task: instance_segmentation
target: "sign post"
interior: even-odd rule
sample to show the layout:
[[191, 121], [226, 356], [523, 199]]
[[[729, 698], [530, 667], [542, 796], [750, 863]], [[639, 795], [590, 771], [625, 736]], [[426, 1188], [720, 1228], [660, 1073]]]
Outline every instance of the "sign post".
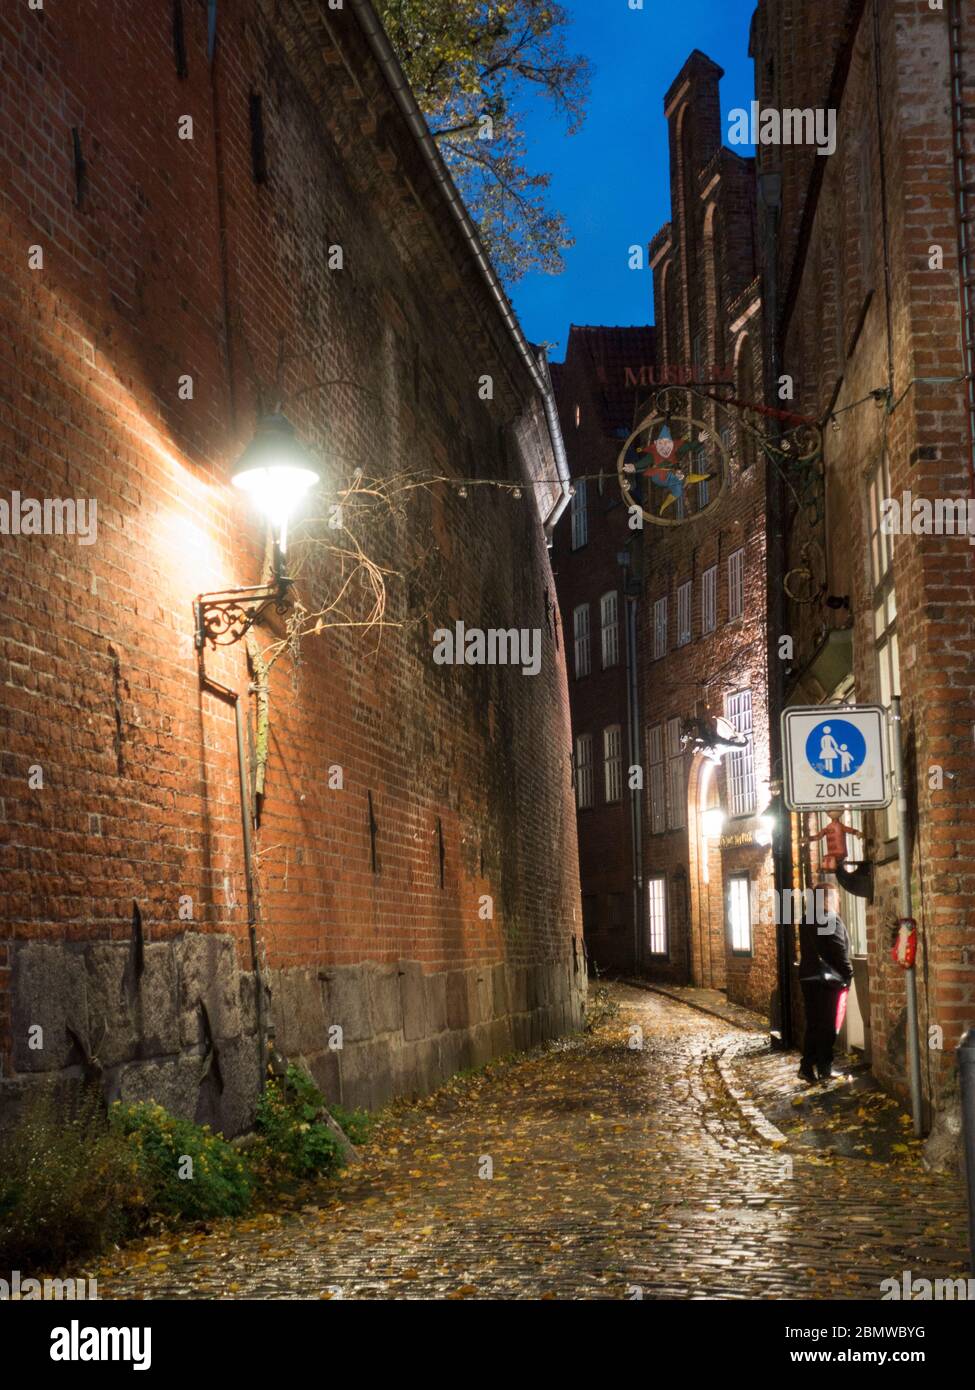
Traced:
[[[847, 806], [863, 809], [885, 809], [892, 800], [889, 754], [893, 752], [899, 862], [901, 923], [912, 922], [911, 864], [901, 742], [900, 698], [892, 699], [889, 734], [887, 712], [880, 706], [820, 706], [788, 708], [782, 713], [782, 734], [786, 805], [793, 811], [832, 811]], [[923, 1133], [916, 971], [912, 956], [906, 967], [907, 1047], [914, 1130], [917, 1137]]]

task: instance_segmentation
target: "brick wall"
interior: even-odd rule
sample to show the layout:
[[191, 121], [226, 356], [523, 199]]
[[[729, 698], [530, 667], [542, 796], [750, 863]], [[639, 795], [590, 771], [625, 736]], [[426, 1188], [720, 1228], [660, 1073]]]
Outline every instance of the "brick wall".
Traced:
[[[642, 533], [644, 590], [639, 644], [642, 664], [641, 699], [645, 768], [649, 728], [659, 726], [664, 738], [669, 720], [726, 715], [728, 696], [751, 691], [756, 796], [748, 815], [727, 817], [721, 839], [708, 840], [703, 831], [703, 812], [711, 806], [730, 812], [727, 757], [719, 766], [700, 754], [686, 752], [672, 782], [666, 772], [665, 816], [655, 830], [649, 772], [644, 820], [644, 876], [664, 878], [668, 920], [667, 955], [652, 955], [644, 945], [644, 967], [652, 977], [726, 989], [729, 997], [769, 1014], [775, 983], [774, 931], [765, 912], [752, 922], [750, 951], [733, 951], [725, 903], [732, 875], [744, 875], [761, 902], [771, 886], [769, 850], [754, 837], [770, 796], [766, 658], [765, 464], [734, 411], [693, 396], [693, 414], [725, 439], [731, 466], [722, 499], [702, 516], [668, 528], [647, 523]], [[650, 248], [660, 360], [700, 381], [727, 379], [739, 399], [759, 400], [762, 380], [761, 305], [756, 286], [755, 191], [752, 162], [721, 146], [720, 69], [703, 54], [694, 52], [664, 98], [670, 133], [671, 221], [653, 239]], [[744, 606], [741, 616], [730, 615], [728, 558], [740, 549], [744, 556]], [[711, 566], [717, 566], [716, 627], [704, 631], [702, 577]], [[677, 589], [691, 581], [691, 641], [678, 644]], [[654, 658], [654, 606], [667, 598], [667, 654]]]
[[[238, 0], [219, 6], [216, 58], [208, 63], [206, 5], [185, 0], [186, 76], [175, 65], [171, 7], [80, 0], [75, 6], [4, 10], [0, 220], [4, 323], [0, 423], [1, 496], [93, 498], [98, 503], [96, 544], [65, 536], [4, 536], [3, 711], [3, 1070], [10, 1095], [34, 1074], [72, 1075], [98, 1061], [111, 1094], [147, 1094], [240, 1128], [256, 1083], [232, 709], [201, 690], [192, 639], [193, 595], [261, 580], [265, 537], [228, 482], [230, 470], [275, 394], [324, 468], [324, 483], [290, 549], [301, 601], [311, 608], [342, 582], [323, 517], [356, 466], [381, 479], [406, 470], [518, 481], [523, 468], [553, 472], [553, 457], [523, 459], [515, 441], [540, 436], [534, 385], [395, 103], [353, 12], [296, 0], [278, 6]], [[385, 631], [332, 628], [271, 666], [270, 758], [256, 851], [261, 945], [270, 975], [278, 1046], [307, 1056], [329, 1093], [359, 1104], [430, 1086], [454, 1069], [578, 1024], [584, 987], [566, 676], [545, 537], [532, 498], [497, 489], [434, 486], [403, 494], [400, 508], [367, 507], [349, 524], [390, 577]], [[432, 632], [460, 618], [469, 626], [541, 629], [542, 669], [434, 666]], [[245, 691], [250, 677], [242, 644], [207, 657], [216, 679]], [[200, 1057], [213, 1043], [221, 1059], [225, 1092], [206, 1098], [199, 1086]], [[142, 912], [146, 972], [133, 976], [133, 901]], [[255, 115], [259, 99], [266, 173], [255, 165]], [[275, 617], [257, 635], [267, 651], [285, 634]], [[43, 1050], [25, 1041], [30, 1023], [44, 1026]], [[328, 1048], [328, 1028], [344, 1027], [344, 1049]], [[192, 140], [177, 136], [182, 116], [193, 117]], [[493, 400], [481, 400], [482, 375], [493, 377]], [[29, 269], [30, 247], [42, 249], [43, 269]], [[85, 170], [76, 178], [72, 129]]]
[[[815, 527], [798, 518], [791, 534], [794, 562], [810, 565], [827, 594], [850, 597], [851, 612], [806, 603], [789, 611], [790, 629], [798, 641], [793, 690], [806, 703], [835, 693], [813, 658], [835, 628], [849, 627], [852, 635], [851, 687], [860, 703], [885, 699], [874, 635], [875, 575], [870, 556], [867, 492], [871, 472], [886, 455], [894, 499], [906, 490], [928, 499], [972, 496], [971, 445], [966, 420], [955, 207], [947, 7], [939, 12], [920, 0], [896, 0], [875, 10], [869, 0], [836, 62], [842, 81], [821, 70], [818, 102], [839, 90], [839, 149], [817, 172], [819, 188], [804, 187], [802, 170], [787, 169], [785, 196], [807, 203], [807, 224], [780, 327], [784, 369], [796, 374], [803, 412], [841, 411], [825, 435], [826, 519]], [[975, 884], [972, 726], [972, 550], [965, 537], [909, 534], [893, 538], [893, 571], [911, 831], [913, 896], [921, 943], [917, 975], [921, 1012], [922, 1074], [926, 1094], [937, 1108], [951, 1108], [953, 1048], [975, 1017], [971, 887]], [[870, 1014], [874, 1070], [890, 1087], [905, 1092], [905, 976], [889, 959], [890, 924], [898, 915], [896, 848], [879, 813], [867, 817], [876, 867], [875, 897], [867, 915]], [[971, 101], [973, 26], [972, 7], [964, 6], [966, 149], [972, 169]], [[778, 5], [762, 4], [763, 44], [755, 54], [759, 71], [780, 38]], [[927, 1047], [927, 1029], [943, 1029], [943, 1047]], [[890, 388], [888, 400], [856, 404], [871, 392]], [[774, 168], [782, 152], [768, 147], [760, 157]], [[943, 265], [931, 267], [934, 246], [943, 247]], [[792, 90], [784, 86], [781, 100], [792, 105]]]

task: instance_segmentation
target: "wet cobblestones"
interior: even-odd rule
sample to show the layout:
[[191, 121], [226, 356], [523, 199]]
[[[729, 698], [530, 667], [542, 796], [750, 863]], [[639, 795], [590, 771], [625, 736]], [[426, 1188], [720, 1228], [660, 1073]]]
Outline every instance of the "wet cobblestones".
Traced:
[[[965, 1212], [959, 1183], [904, 1162], [885, 1164], [785, 1151], [761, 1140], [726, 1090], [715, 1060], [741, 1032], [663, 996], [617, 985], [622, 1015], [590, 1037], [576, 1038], [459, 1081], [424, 1101], [389, 1114], [359, 1163], [343, 1179], [307, 1189], [297, 1205], [130, 1247], [95, 1268], [102, 1298], [554, 1298], [819, 1299], [880, 1298], [880, 1281], [909, 1268], [917, 1278], [959, 1277], [965, 1264]], [[626, 1046], [632, 1024], [643, 1029], [643, 1050]], [[494, 1177], [480, 1177], [489, 1156]]]

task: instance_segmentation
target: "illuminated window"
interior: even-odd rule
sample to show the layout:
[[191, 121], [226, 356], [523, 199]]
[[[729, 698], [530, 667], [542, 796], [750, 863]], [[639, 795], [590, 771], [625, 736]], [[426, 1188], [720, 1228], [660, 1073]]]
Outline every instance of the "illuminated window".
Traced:
[[647, 728], [647, 760], [649, 773], [648, 784], [650, 831], [654, 834], [664, 832], [666, 825], [665, 783], [662, 732], [660, 724]]
[[679, 718], [672, 718], [667, 722], [666, 730], [667, 783], [668, 787], [668, 815], [667, 822], [669, 830], [683, 828], [685, 821], [685, 794], [684, 755], [681, 743], [681, 722]]
[[579, 549], [588, 543], [588, 512], [587, 479], [577, 479], [574, 483], [574, 490], [571, 501], [571, 545], [573, 550]]
[[591, 666], [590, 633], [590, 609], [588, 604], [583, 604], [575, 608], [573, 616], [574, 642], [574, 666], [576, 679], [590, 674]]
[[727, 910], [727, 925], [732, 952], [736, 955], [752, 955], [750, 899], [750, 879], [747, 873], [732, 875], [728, 881]]
[[717, 565], [706, 569], [702, 576], [702, 633], [707, 634], [715, 631], [717, 620], [717, 606], [716, 602], [717, 588]]
[[600, 601], [601, 617], [601, 651], [603, 668], [615, 666], [619, 664], [619, 642], [618, 597], [616, 590], [604, 595]]
[[[890, 497], [890, 483], [887, 459], [885, 455], [874, 469], [868, 483], [868, 498], [871, 574], [873, 593], [873, 634], [880, 700], [885, 709], [889, 709], [893, 698], [900, 695], [898, 638], [896, 619], [897, 615], [893, 565], [893, 536], [886, 532], [881, 523], [883, 500]], [[893, 802], [880, 817], [884, 826], [883, 834], [889, 840], [897, 837], [896, 807]]]
[[736, 817], [752, 814], [755, 810], [756, 792], [753, 747], [751, 742], [752, 728], [752, 697], [750, 691], [742, 691], [728, 696], [726, 702], [726, 716], [736, 732], [747, 736], [749, 741], [745, 747], [726, 753], [725, 764], [729, 806], [731, 816]]
[[691, 641], [692, 631], [691, 603], [692, 595], [692, 582], [688, 581], [678, 587], [677, 594], [677, 646], [687, 645]]
[[604, 747], [604, 791], [606, 804], [618, 803], [622, 798], [622, 758], [621, 729], [619, 724], [605, 728], [603, 737]]
[[592, 808], [593, 802], [593, 752], [591, 735], [583, 734], [576, 737], [576, 784], [577, 806], [579, 810]]
[[728, 563], [728, 621], [734, 620], [742, 616], [744, 611], [744, 549], [738, 549], [729, 556]]
[[668, 951], [666, 905], [666, 881], [663, 875], [655, 875], [648, 878], [647, 887], [647, 943], [650, 955], [659, 956], [666, 956]]

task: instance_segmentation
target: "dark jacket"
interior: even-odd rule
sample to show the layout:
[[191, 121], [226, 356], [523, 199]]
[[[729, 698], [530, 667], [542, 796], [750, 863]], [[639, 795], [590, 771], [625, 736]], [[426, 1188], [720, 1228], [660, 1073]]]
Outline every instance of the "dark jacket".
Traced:
[[800, 956], [799, 975], [800, 981], [818, 981], [838, 987], [848, 987], [853, 977], [853, 970], [850, 958], [850, 941], [847, 929], [841, 917], [837, 914], [829, 912], [822, 926], [817, 926], [815, 922], [801, 924], [799, 933], [800, 939]]

